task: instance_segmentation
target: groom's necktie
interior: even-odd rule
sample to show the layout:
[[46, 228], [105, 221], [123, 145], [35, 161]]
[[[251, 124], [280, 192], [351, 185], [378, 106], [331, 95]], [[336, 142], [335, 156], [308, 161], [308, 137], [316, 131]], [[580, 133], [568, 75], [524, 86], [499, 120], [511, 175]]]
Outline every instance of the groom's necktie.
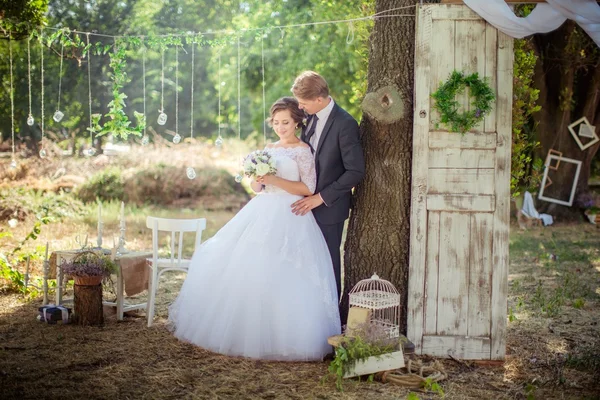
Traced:
[[311, 137], [315, 134], [318, 118], [316, 114], [312, 117], [311, 121], [311, 125], [309, 129], [306, 134], [306, 140], [310, 147], [313, 154], [315, 152], [314, 147], [311, 143]]

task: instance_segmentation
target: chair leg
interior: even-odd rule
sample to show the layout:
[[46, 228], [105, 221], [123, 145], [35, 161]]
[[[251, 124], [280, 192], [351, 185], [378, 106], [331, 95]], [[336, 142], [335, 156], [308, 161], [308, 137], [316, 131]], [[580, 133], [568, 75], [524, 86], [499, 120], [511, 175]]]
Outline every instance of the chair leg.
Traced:
[[158, 273], [157, 269], [153, 270], [152, 278], [150, 283], [149, 292], [150, 290], [147, 308], [147, 312], [148, 322], [147, 326], [151, 328], [153, 321], [156, 292], [158, 284]]
[[122, 321], [124, 317], [124, 310], [123, 312], [124, 304], [124, 285], [121, 267], [119, 266], [117, 280], [117, 320]]

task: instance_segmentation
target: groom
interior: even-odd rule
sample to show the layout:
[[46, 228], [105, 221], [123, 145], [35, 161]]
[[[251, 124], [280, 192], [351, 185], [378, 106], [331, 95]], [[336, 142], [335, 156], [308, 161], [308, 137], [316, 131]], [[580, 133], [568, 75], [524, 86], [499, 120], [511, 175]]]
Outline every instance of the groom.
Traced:
[[302, 133], [301, 140], [309, 145], [314, 154], [317, 179], [316, 193], [292, 204], [292, 211], [298, 215], [304, 215], [312, 210], [315, 218], [325, 238], [331, 255], [339, 298], [341, 291], [341, 265], [340, 248], [344, 223], [349, 215], [352, 188], [358, 184], [364, 175], [365, 167], [363, 152], [360, 142], [358, 124], [354, 118], [334, 102], [329, 93], [328, 85], [324, 78], [314, 71], [305, 71], [296, 78], [291, 90], [299, 103], [299, 107], [310, 115], [307, 124]]

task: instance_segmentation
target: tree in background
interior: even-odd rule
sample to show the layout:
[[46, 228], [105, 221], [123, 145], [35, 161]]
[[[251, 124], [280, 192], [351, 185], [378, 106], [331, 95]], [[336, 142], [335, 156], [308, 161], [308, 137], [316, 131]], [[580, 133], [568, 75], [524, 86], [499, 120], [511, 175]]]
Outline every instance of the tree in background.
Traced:
[[[569, 132], [568, 125], [585, 115], [591, 124], [596, 126], [596, 133], [600, 124], [600, 50], [587, 34], [572, 21], [568, 21], [557, 30], [544, 35], [534, 35], [533, 45], [538, 59], [535, 68], [534, 85], [540, 91], [538, 103], [541, 107], [540, 112], [533, 114], [538, 127], [538, 136], [541, 146], [538, 155], [543, 160], [550, 149], [559, 151], [566, 157], [582, 161], [581, 171], [577, 185], [577, 196], [588, 193], [592, 162], [600, 147], [598, 143], [582, 151]], [[548, 197], [568, 199], [571, 191], [574, 169], [562, 164], [555, 172], [552, 179], [553, 183], [544, 192]], [[550, 203], [544, 203], [543, 211], [561, 218], [572, 218], [579, 215], [576, 209]]]
[[542, 108], [536, 103], [540, 92], [533, 85], [534, 70], [537, 60], [533, 47], [532, 38], [525, 39], [515, 39], [514, 44], [513, 89], [512, 124], [511, 182], [511, 194], [515, 197], [519, 197], [526, 191], [534, 192], [538, 190], [543, 169], [543, 160], [535, 155], [540, 144], [536, 137], [537, 131], [535, 122], [532, 115]]
[[40, 26], [45, 23], [45, 14], [48, 8], [48, 0], [0, 0], [0, 30], [2, 33], [1, 38], [6, 40], [10, 35], [13, 40], [20, 40], [28, 37], [32, 28]]

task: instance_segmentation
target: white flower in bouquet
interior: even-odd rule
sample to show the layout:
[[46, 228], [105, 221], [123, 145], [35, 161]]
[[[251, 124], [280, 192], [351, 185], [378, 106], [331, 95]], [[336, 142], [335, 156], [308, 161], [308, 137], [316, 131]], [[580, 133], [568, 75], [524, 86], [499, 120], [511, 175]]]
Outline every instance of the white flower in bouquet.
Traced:
[[269, 164], [261, 163], [259, 163], [256, 167], [255, 172], [256, 170], [256, 175], [261, 176], [267, 175], [270, 172], [271, 168]]
[[276, 173], [276, 164], [274, 159], [266, 151], [258, 150], [251, 153], [245, 158], [243, 164], [245, 176], [252, 177], [274, 174]]

